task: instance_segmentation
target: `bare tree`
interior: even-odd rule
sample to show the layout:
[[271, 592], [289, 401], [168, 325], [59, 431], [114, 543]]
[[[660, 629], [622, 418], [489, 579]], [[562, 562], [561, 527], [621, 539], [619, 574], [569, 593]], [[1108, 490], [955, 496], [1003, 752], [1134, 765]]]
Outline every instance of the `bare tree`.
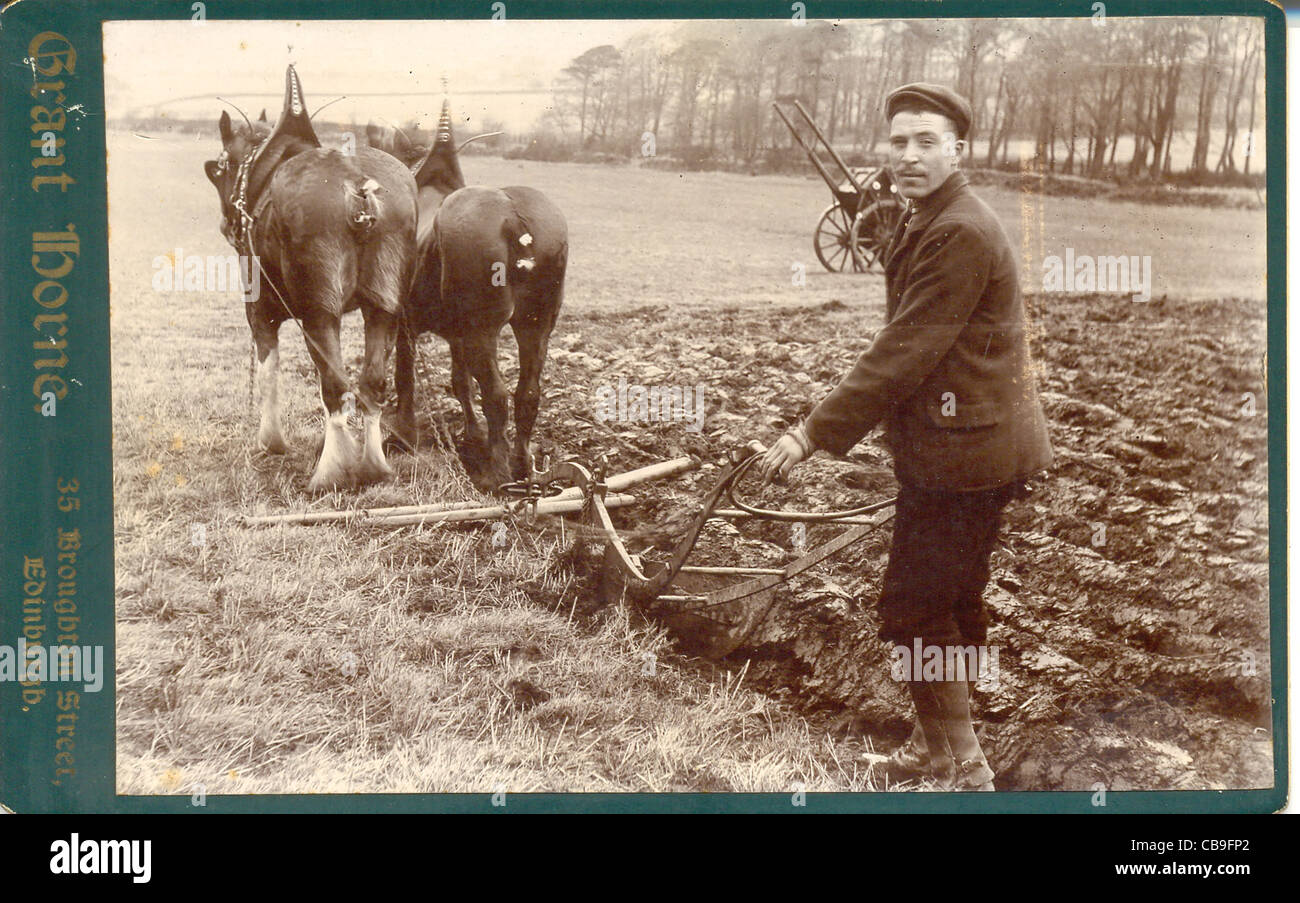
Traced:
[[[1247, 92], [1251, 93], [1250, 123], [1253, 129], [1254, 115], [1254, 100], [1257, 87], [1258, 69], [1261, 61], [1263, 41], [1262, 30], [1248, 20], [1239, 23], [1232, 57], [1231, 72], [1224, 105], [1224, 140], [1216, 167], [1218, 172], [1237, 172], [1235, 155], [1240, 105]], [[1248, 172], [1250, 154], [1245, 157]]]
[[999, 28], [996, 20], [984, 19], [968, 19], [954, 24], [955, 38], [954, 56], [958, 71], [957, 88], [970, 102], [973, 112], [972, 121], [967, 135], [968, 155], [973, 158], [973, 146], [975, 137], [980, 133], [982, 101], [979, 89], [978, 76], [980, 68], [988, 56], [995, 51]]
[[1205, 40], [1205, 53], [1200, 65], [1201, 71], [1200, 87], [1198, 93], [1196, 119], [1196, 129], [1191, 166], [1192, 171], [1200, 173], [1206, 171], [1210, 140], [1210, 129], [1213, 111], [1222, 76], [1220, 61], [1222, 45], [1221, 36], [1224, 26], [1224, 18], [1218, 17], [1211, 20], [1197, 22], [1198, 28]]
[[573, 60], [569, 66], [562, 70], [564, 75], [580, 85], [582, 93], [579, 118], [579, 130], [580, 142], [585, 141], [587, 136], [587, 129], [589, 97], [594, 87], [597, 94], [597, 111], [603, 107], [605, 82], [610, 70], [618, 67], [621, 59], [619, 51], [611, 45], [601, 45], [590, 49]]
[[701, 147], [750, 163], [770, 149], [794, 147], [786, 129], [770, 111], [772, 99], [799, 96], [832, 142], [874, 152], [886, 130], [883, 97], [901, 82], [928, 80], [950, 84], [972, 102], [968, 152], [973, 160], [975, 139], [988, 141], [982, 159], [989, 167], [1007, 163], [1013, 142], [1028, 137], [1043, 168], [1098, 177], [1115, 171], [1122, 137], [1133, 136], [1129, 175], [1159, 179], [1170, 175], [1178, 135], [1194, 130], [1190, 169], [1206, 173], [1216, 121], [1225, 135], [1215, 170], [1238, 171], [1238, 123], [1254, 116], [1263, 61], [1262, 31], [1256, 20], [1234, 17], [1203, 19], [1159, 18], [1112, 19], [1099, 28], [1090, 20], [884, 20], [858, 24], [809, 22], [803, 29], [768, 21], [739, 22], [723, 41], [711, 23], [688, 21], [669, 32], [648, 30], [622, 43], [591, 48], [564, 69], [556, 97], [554, 127], [585, 144], [634, 152], [646, 130], [661, 136], [666, 128], [679, 148]]
[[1252, 67], [1250, 94], [1250, 109], [1248, 117], [1248, 140], [1250, 144], [1248, 151], [1244, 156], [1243, 172], [1249, 175], [1251, 160], [1254, 155], [1255, 140], [1254, 136], [1256, 103], [1258, 96], [1258, 76], [1263, 64], [1263, 36], [1261, 28], [1256, 38], [1257, 52], [1254, 59]]

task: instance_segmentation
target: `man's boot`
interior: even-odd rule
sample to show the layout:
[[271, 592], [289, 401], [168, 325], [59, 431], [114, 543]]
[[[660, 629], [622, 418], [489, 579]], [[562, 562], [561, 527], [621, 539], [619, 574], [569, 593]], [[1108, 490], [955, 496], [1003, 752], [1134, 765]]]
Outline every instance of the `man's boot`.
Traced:
[[930, 775], [929, 753], [924, 734], [918, 719], [911, 736], [888, 756], [883, 756], [873, 753], [864, 753], [863, 758], [869, 760], [880, 775], [895, 783], [913, 780]]
[[909, 738], [888, 757], [883, 766], [885, 772], [893, 780], [906, 780], [928, 775], [930, 768], [930, 757], [928, 747], [919, 717]]
[[930, 773], [942, 789], [961, 791], [992, 791], [994, 774], [986, 761], [974, 732], [970, 716], [968, 683], [964, 680], [931, 681], [914, 681], [909, 684], [918, 713], [918, 722], [923, 732], [930, 755]]

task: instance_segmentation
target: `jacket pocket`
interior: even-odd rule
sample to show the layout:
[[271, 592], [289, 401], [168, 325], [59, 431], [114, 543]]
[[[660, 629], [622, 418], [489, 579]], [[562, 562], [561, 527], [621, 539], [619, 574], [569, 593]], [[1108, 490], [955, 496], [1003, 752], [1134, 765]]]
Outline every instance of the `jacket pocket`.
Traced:
[[936, 427], [948, 429], [975, 429], [997, 425], [1003, 418], [1002, 406], [995, 402], [962, 402], [959, 398], [946, 403], [941, 399], [929, 401], [926, 405], [926, 411], [930, 421]]

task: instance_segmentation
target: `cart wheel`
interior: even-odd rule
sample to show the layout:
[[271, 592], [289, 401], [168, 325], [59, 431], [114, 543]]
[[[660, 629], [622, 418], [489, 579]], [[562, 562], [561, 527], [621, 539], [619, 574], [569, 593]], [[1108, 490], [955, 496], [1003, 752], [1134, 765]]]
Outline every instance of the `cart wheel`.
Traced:
[[883, 256], [898, 221], [904, 211], [903, 204], [892, 198], [886, 198], [872, 203], [854, 219], [850, 232], [850, 246], [853, 250], [855, 271], [864, 272], [869, 270], [874, 263], [883, 262]]
[[824, 211], [818, 224], [814, 236], [814, 244], [816, 255], [824, 267], [831, 272], [841, 272], [851, 269], [853, 265], [853, 256], [850, 250], [851, 220], [850, 215], [838, 204], [833, 204]]

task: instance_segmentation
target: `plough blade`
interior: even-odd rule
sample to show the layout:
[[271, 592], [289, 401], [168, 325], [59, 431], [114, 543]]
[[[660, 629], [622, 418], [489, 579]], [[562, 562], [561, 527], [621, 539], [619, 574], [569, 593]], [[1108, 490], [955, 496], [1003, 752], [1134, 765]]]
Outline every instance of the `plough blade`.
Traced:
[[[709, 658], [723, 658], [744, 644], [772, 610], [778, 598], [778, 588], [797, 575], [864, 538], [894, 515], [887, 502], [857, 510], [872, 509], [872, 515], [783, 567], [778, 574], [765, 574], [719, 589], [695, 593], [684, 587], [681, 594], [670, 593], [705, 524], [725, 494], [734, 499], [730, 492], [734, 482], [743, 475], [762, 448], [751, 445], [747, 453], [733, 462], [723, 473], [718, 483], [706, 497], [698, 517], [667, 563], [628, 555], [599, 499], [593, 499], [592, 524], [601, 528], [607, 538], [600, 581], [602, 600], [608, 603], [627, 600], [670, 628], [685, 648]], [[822, 518], [809, 514], [810, 521]]]

